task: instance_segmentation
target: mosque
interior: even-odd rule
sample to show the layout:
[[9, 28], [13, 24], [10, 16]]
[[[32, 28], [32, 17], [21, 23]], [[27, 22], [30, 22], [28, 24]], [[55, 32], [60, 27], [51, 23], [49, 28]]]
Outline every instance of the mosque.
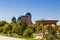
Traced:
[[18, 19], [18, 21], [22, 20], [26, 20], [28, 25], [33, 25], [32, 20], [31, 22], [32, 17], [31, 13], [27, 12], [25, 15], [21, 15]]

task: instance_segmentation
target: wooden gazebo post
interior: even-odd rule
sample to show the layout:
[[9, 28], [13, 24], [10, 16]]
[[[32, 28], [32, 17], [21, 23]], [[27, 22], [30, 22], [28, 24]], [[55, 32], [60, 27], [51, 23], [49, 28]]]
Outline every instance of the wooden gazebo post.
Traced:
[[40, 24], [42, 24], [42, 32], [44, 32], [44, 28], [43, 30], [44, 25], [49, 24], [51, 26], [53, 23], [55, 26], [55, 31], [56, 29], [56, 22], [58, 22], [58, 20], [38, 20], [40, 21], [36, 21], [37, 28], [37, 32], [39, 35], [39, 29], [40, 31], [39, 27], [40, 29]]

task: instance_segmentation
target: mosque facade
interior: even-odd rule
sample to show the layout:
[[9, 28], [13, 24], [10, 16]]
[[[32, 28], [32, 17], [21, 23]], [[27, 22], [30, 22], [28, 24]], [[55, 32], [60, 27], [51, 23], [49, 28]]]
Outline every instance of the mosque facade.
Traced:
[[31, 20], [32, 17], [30, 13], [28, 11], [25, 15], [21, 15], [18, 19], [18, 21], [25, 20], [26, 20], [28, 25], [33, 25], [32, 21]]

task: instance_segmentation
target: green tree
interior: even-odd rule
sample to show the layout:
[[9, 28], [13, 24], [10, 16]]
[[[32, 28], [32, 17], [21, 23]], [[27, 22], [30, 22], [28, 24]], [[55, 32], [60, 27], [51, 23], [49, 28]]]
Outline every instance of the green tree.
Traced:
[[12, 30], [12, 26], [9, 24], [5, 24], [5, 26], [3, 28], [3, 33], [6, 33], [10, 32], [10, 34]]
[[12, 33], [16, 33], [17, 29], [16, 31], [17, 25], [18, 24], [11, 24], [12, 26]]
[[0, 21], [0, 27], [5, 25], [6, 23], [7, 25], [7, 22], [3, 20], [4, 21]]
[[20, 35], [23, 35], [23, 27], [19, 25], [17, 25], [16, 29], [16, 33]]
[[3, 27], [0, 27], [0, 34], [3, 30]]
[[27, 28], [24, 32], [24, 34], [23, 35], [27, 37], [31, 37], [33, 32], [30, 28]]
[[33, 33], [34, 32], [36, 31], [36, 30], [34, 26], [27, 26], [27, 29], [31, 29]]
[[19, 35], [23, 35], [24, 30], [27, 28], [27, 21], [23, 20], [19, 22], [18, 21], [17, 28], [17, 32]]

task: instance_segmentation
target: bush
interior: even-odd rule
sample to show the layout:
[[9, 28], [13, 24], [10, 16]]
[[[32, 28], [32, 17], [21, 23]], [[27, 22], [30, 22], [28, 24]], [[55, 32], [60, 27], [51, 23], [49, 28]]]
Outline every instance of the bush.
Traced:
[[33, 32], [32, 31], [32, 30], [27, 28], [26, 30], [25, 30], [23, 35], [27, 37], [31, 37]]
[[3, 27], [0, 27], [0, 34], [3, 30]]
[[11, 33], [12, 27], [10, 24], [5, 24], [4, 28], [3, 26], [3, 31], [1, 32], [6, 33], [10, 31]]

